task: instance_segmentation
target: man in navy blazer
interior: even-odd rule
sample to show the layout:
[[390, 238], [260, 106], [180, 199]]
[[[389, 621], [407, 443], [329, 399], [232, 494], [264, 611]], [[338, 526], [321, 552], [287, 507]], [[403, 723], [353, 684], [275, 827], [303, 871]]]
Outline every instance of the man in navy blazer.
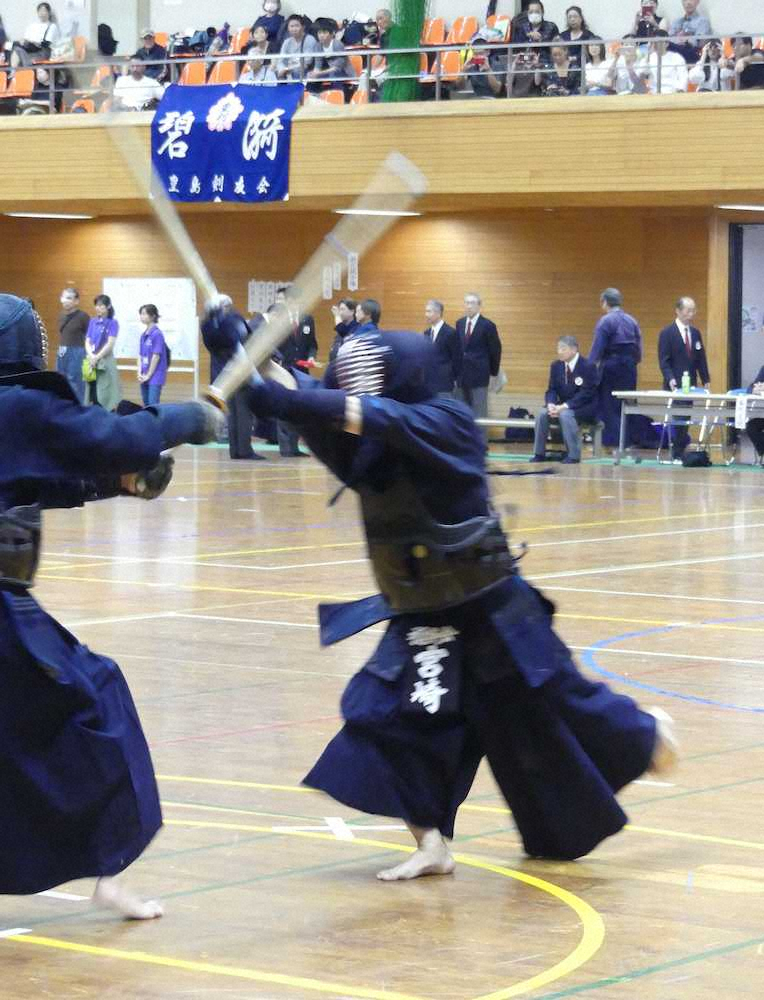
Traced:
[[[684, 372], [688, 372], [691, 386], [697, 386], [699, 381], [706, 389], [710, 389], [710, 377], [705, 350], [700, 330], [691, 325], [696, 313], [696, 305], [693, 299], [685, 296], [679, 298], [675, 306], [675, 320], [660, 332], [658, 342], [658, 359], [663, 378], [663, 388], [669, 392], [681, 387]], [[675, 424], [672, 428], [672, 455], [679, 459], [691, 440], [684, 424]]]
[[[746, 430], [753, 445], [759, 457], [764, 457], [764, 419], [758, 417], [747, 421]], [[753, 382], [748, 388], [748, 393], [760, 396], [764, 396], [764, 366], [762, 366]]]
[[545, 396], [546, 408], [540, 412], [536, 419], [533, 462], [546, 461], [545, 446], [551, 419], [556, 418], [559, 422], [567, 453], [562, 464], [578, 464], [581, 457], [581, 447], [579, 423], [596, 421], [599, 377], [597, 366], [580, 355], [577, 338], [570, 336], [561, 336], [556, 347], [559, 360], [551, 363], [548, 389]]
[[486, 417], [488, 385], [490, 377], [498, 375], [502, 352], [501, 342], [495, 324], [481, 314], [481, 298], [475, 293], [467, 293], [464, 298], [465, 316], [457, 320], [456, 328], [463, 351], [462, 367], [457, 388], [457, 397], [466, 403], [472, 410], [475, 418]]
[[454, 328], [445, 323], [443, 318], [444, 306], [440, 300], [430, 299], [425, 305], [425, 318], [429, 325], [423, 334], [434, 344], [436, 360], [436, 368], [433, 381], [439, 397], [454, 398], [454, 388], [461, 372], [463, 354], [461, 339]]

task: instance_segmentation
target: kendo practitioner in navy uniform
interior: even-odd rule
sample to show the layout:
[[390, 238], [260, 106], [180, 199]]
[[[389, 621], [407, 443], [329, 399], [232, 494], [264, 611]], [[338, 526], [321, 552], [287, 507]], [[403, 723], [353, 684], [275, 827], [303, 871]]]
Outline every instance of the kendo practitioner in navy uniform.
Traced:
[[83, 877], [98, 877], [94, 900], [132, 918], [153, 918], [163, 913], [158, 903], [139, 899], [114, 878], [143, 852], [161, 826], [161, 811], [150, 755], [127, 684], [115, 662], [91, 651], [44, 611], [30, 594], [39, 558], [42, 508], [77, 507], [89, 501], [127, 494], [147, 499], [160, 495], [171, 479], [173, 459], [160, 453], [183, 442], [202, 443], [213, 439], [221, 417], [206, 404], [195, 403], [155, 406], [126, 417], [81, 404], [64, 376], [45, 370], [47, 345], [36, 314], [26, 300], [0, 293], [0, 425], [3, 429], [0, 451], [0, 684], [0, 894], [32, 894]]
[[342, 697], [344, 724], [304, 781], [358, 811], [404, 818], [419, 848], [406, 862], [378, 874], [384, 881], [451, 872], [454, 864], [445, 838], [452, 838], [456, 811], [469, 792], [482, 756], [486, 756], [531, 856], [572, 859], [584, 855], [627, 822], [614, 793], [649, 769], [665, 769], [676, 754], [666, 713], [641, 711], [633, 701], [581, 676], [568, 649], [552, 630], [553, 605], [521, 577], [491, 502], [486, 480], [483, 439], [466, 405], [438, 397], [430, 376], [435, 369], [432, 345], [418, 334], [380, 331], [355, 337], [342, 346], [322, 385], [295, 371], [298, 390], [261, 380], [246, 389], [253, 412], [293, 421], [316, 457], [359, 496], [369, 556], [381, 593], [361, 600], [319, 607], [322, 645], [332, 644], [383, 620], [391, 621], [373, 656], [350, 682]]
[[[619, 289], [609, 288], [601, 294], [600, 305], [605, 314], [596, 324], [589, 361], [599, 365], [600, 377], [598, 417], [604, 422], [602, 439], [604, 446], [617, 447], [619, 443], [622, 402], [612, 396], [612, 390], [631, 390], [637, 388], [637, 368], [642, 356], [641, 330], [635, 318], [625, 312], [622, 307], [623, 298]], [[627, 432], [625, 444], [629, 445], [629, 437]]]

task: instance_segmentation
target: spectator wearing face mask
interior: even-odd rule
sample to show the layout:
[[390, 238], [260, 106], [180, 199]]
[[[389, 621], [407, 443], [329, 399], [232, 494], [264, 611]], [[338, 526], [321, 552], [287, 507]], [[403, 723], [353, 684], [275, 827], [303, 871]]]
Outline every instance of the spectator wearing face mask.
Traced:
[[281, 7], [281, 0], [263, 0], [263, 14], [256, 19], [251, 30], [252, 40], [255, 41], [254, 37], [255, 29], [262, 26], [266, 31], [270, 45], [270, 51], [278, 51], [285, 32], [285, 17], [280, 13]]
[[544, 42], [550, 42], [560, 34], [556, 24], [545, 19], [545, 8], [541, 0], [531, 0], [525, 13], [517, 18], [513, 26], [512, 35], [512, 42], [518, 44], [528, 44]]

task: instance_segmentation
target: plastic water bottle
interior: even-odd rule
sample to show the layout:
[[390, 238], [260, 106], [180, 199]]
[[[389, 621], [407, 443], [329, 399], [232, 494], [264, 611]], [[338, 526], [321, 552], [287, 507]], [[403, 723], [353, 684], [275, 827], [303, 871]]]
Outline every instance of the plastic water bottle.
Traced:
[[691, 388], [690, 375], [688, 371], [684, 371], [682, 375], [681, 382], [681, 391], [684, 393], [689, 393]]

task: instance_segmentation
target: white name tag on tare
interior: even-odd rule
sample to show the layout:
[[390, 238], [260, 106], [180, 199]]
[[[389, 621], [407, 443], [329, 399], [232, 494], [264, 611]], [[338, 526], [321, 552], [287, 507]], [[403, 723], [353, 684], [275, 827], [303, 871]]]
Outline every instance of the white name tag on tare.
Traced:
[[734, 425], [736, 429], [745, 430], [747, 419], [748, 401], [746, 396], [739, 396], [736, 400]]

